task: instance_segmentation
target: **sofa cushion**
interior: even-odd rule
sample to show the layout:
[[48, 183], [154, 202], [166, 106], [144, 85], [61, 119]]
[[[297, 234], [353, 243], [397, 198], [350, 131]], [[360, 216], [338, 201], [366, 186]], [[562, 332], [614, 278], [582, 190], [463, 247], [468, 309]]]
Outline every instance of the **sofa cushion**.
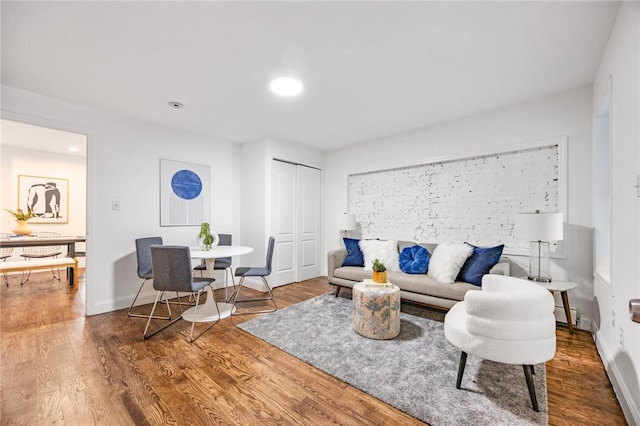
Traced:
[[398, 249], [398, 242], [395, 240], [361, 240], [359, 244], [364, 257], [364, 269], [370, 271], [372, 270], [373, 260], [377, 258], [384, 264], [388, 271], [399, 271], [399, 264], [398, 260], [399, 256]]
[[477, 286], [463, 282], [447, 283], [443, 283], [426, 274], [407, 274], [400, 272], [390, 272], [388, 275], [388, 281], [399, 286], [402, 291], [428, 295], [445, 299], [451, 299], [460, 301], [464, 299], [464, 295], [471, 289], [480, 290]]
[[359, 246], [359, 239], [343, 238], [344, 243], [347, 251], [347, 255], [342, 264], [342, 266], [364, 266], [364, 258]]
[[429, 251], [430, 254], [433, 254], [437, 245], [438, 244], [430, 243], [419, 243], [417, 244], [425, 248]]
[[465, 244], [458, 244], [445, 242], [438, 245], [431, 257], [429, 265], [428, 274], [437, 280], [443, 283], [453, 283], [468, 257], [472, 254], [473, 250], [472, 246]]
[[482, 277], [490, 271], [499, 261], [504, 248], [504, 244], [493, 247], [477, 247], [468, 243], [464, 243], [472, 247], [473, 251], [470, 257], [466, 260], [457, 277], [457, 281], [463, 281], [478, 286], [482, 286]]
[[418, 245], [404, 248], [399, 255], [399, 266], [401, 271], [410, 274], [423, 274], [427, 272], [429, 261], [431, 256], [428, 250]]
[[[402, 291], [412, 293], [427, 295], [440, 298], [460, 301], [464, 299], [465, 293], [470, 290], [479, 290], [480, 288], [471, 284], [462, 282], [457, 282], [452, 284], [442, 283], [431, 277], [425, 274], [406, 274], [402, 272], [388, 272], [388, 281], [398, 286]], [[371, 277], [371, 271], [366, 271], [361, 267], [350, 267], [341, 267], [334, 270], [334, 277], [355, 282], [360, 282]]]
[[398, 251], [400, 252], [404, 249], [408, 247], [411, 247], [417, 244], [413, 241], [410, 241], [398, 240]]

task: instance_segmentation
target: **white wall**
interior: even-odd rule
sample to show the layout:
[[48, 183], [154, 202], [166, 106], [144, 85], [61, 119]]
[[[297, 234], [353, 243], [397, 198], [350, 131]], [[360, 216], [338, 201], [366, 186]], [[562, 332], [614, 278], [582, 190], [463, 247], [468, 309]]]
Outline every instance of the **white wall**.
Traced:
[[[161, 235], [167, 243], [194, 245], [199, 227], [159, 227], [159, 159], [164, 158], [210, 165], [212, 178], [212, 229], [218, 232], [228, 232], [240, 236], [240, 165], [239, 145], [86, 108], [6, 86], [2, 86], [2, 112], [4, 118], [88, 135], [87, 192], [87, 257], [86, 288], [87, 314], [92, 315], [128, 307], [140, 283], [136, 271], [134, 240], [139, 237]], [[120, 200], [120, 211], [111, 211], [111, 200]], [[145, 291], [149, 297], [153, 294], [149, 286]], [[242, 244], [242, 236], [233, 242]]]
[[[17, 209], [18, 191], [18, 175], [25, 175], [52, 177], [68, 179], [69, 187], [68, 224], [37, 224], [29, 221], [28, 226], [34, 232], [42, 231], [55, 232], [65, 235], [85, 235], [86, 229], [86, 159], [82, 157], [37, 151], [2, 145], [0, 152], [0, 165], [2, 185], [2, 191], [0, 201], [2, 208]], [[4, 211], [0, 215], [0, 231], [10, 233], [16, 224], [12, 217]], [[14, 256], [19, 258], [20, 250], [14, 250]]]
[[[567, 259], [552, 259], [552, 276], [557, 280], [571, 280], [579, 283], [579, 287], [570, 293], [570, 302], [579, 312], [583, 319], [582, 328], [590, 328], [590, 319], [593, 315], [591, 170], [591, 88], [582, 88], [555, 96], [541, 99], [499, 110], [434, 126], [421, 130], [328, 152], [325, 156], [325, 249], [330, 250], [339, 246], [339, 232], [336, 221], [337, 213], [347, 211], [347, 174], [362, 170], [366, 166], [370, 171], [423, 163], [435, 158], [462, 155], [485, 150], [489, 153], [501, 150], [514, 144], [566, 136], [568, 140], [567, 154], [568, 158], [568, 203], [565, 221], [565, 238], [563, 242]], [[523, 274], [528, 267], [528, 257], [510, 256], [524, 268], [515, 267], [515, 273]], [[561, 306], [561, 301], [557, 298], [557, 304]]]
[[595, 284], [596, 312], [596, 343], [617, 395], [630, 424], [640, 424], [640, 324], [633, 323], [629, 318], [628, 308], [629, 298], [640, 298], [640, 200], [636, 192], [636, 176], [640, 171], [640, 133], [639, 128], [640, 104], [640, 2], [623, 2], [595, 80], [592, 112], [594, 121], [611, 87], [611, 135], [610, 142], [611, 168], [611, 261], [610, 282], [598, 276]]
[[[272, 160], [277, 159], [323, 169], [323, 152], [302, 145], [274, 139], [269, 138], [261, 140], [242, 144], [242, 205], [246, 207], [242, 209], [242, 227], [243, 233], [246, 237], [247, 244], [255, 248], [254, 252], [242, 258], [243, 265], [263, 266], [265, 261], [267, 241], [271, 234], [271, 192]], [[246, 283], [257, 289], [264, 288], [259, 280], [250, 280]]]

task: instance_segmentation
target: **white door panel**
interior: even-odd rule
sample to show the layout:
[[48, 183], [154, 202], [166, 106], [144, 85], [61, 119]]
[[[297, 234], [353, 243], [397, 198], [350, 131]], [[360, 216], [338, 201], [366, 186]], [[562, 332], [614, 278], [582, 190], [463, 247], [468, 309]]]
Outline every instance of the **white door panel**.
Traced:
[[309, 241], [302, 241], [302, 248], [301, 252], [302, 254], [302, 258], [300, 263], [303, 268], [307, 268], [315, 266], [317, 263], [317, 244], [315, 240], [311, 240]]
[[299, 261], [297, 267], [297, 273], [298, 281], [301, 281], [320, 276], [320, 204], [321, 196], [320, 192], [321, 182], [321, 171], [316, 169], [302, 166], [298, 166], [297, 171], [298, 195], [297, 212], [299, 216], [298, 221], [297, 245]]
[[295, 258], [296, 253], [295, 246], [296, 218], [295, 213], [296, 166], [291, 164], [273, 160], [272, 179], [273, 184], [272, 193], [273, 220], [272, 227], [272, 235], [276, 238], [273, 263], [274, 267], [269, 279], [272, 286], [276, 286], [296, 281]]
[[272, 205], [273, 209], [272, 232], [276, 239], [276, 243], [274, 255], [274, 266], [270, 280], [271, 286], [276, 286], [308, 279], [320, 276], [320, 229], [321, 171], [313, 168], [274, 160], [272, 170]]
[[274, 253], [274, 257], [276, 260], [275, 265], [276, 265], [275, 269], [277, 273], [285, 272], [289, 272], [293, 271], [294, 267], [294, 251], [293, 242], [281, 242], [276, 245], [276, 249]]

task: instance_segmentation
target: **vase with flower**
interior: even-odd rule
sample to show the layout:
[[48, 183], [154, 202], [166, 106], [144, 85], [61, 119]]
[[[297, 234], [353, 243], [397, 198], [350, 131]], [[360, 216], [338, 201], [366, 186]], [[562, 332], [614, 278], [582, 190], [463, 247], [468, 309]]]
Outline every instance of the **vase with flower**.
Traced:
[[372, 281], [375, 283], [381, 283], [379, 284], [387, 283], [387, 271], [385, 266], [383, 262], [382, 262], [377, 258], [373, 260], [372, 273]]
[[15, 219], [17, 223], [17, 227], [12, 230], [13, 234], [22, 236], [26, 236], [31, 235], [32, 231], [28, 227], [27, 221], [35, 216], [34, 212], [30, 210], [26, 212], [19, 208], [15, 209], [17, 210], [5, 209], [4, 210], [10, 213]]
[[198, 244], [203, 251], [208, 251], [213, 250], [217, 246], [219, 242], [219, 238], [218, 234], [210, 230], [210, 224], [204, 221], [201, 225], [200, 231], [197, 238]]

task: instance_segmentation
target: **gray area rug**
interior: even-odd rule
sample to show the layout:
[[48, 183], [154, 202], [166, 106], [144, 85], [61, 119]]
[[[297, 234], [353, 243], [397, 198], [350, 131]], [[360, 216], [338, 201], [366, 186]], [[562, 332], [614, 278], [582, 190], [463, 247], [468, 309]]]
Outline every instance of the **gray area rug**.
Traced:
[[352, 330], [352, 302], [350, 296], [335, 298], [330, 293], [237, 325], [242, 329], [294, 356], [432, 426], [447, 425], [544, 425], [548, 423], [545, 364], [536, 365], [534, 378], [540, 410], [539, 414], [533, 411], [521, 366], [501, 364], [479, 359], [469, 355], [461, 389], [455, 388], [460, 351], [451, 346], [444, 336], [443, 314], [409, 305], [402, 305], [400, 334], [393, 340], [372, 340], [359, 335]]

